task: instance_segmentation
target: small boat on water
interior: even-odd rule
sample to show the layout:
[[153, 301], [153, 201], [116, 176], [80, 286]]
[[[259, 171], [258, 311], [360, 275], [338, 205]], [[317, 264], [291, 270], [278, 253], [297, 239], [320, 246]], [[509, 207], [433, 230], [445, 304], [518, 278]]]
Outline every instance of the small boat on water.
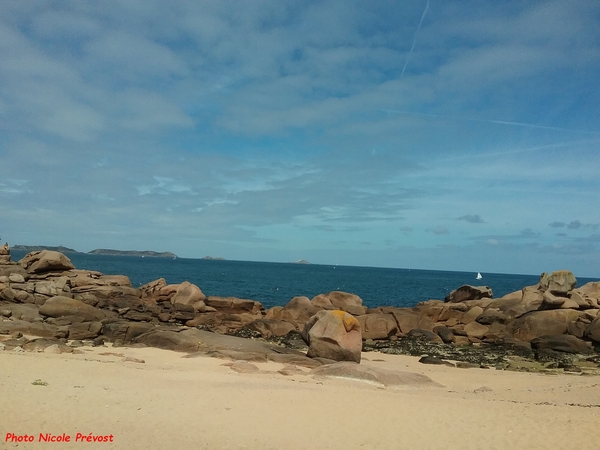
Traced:
[[482, 279], [482, 277], [481, 273], [478, 272], [476, 278], [477, 280]]

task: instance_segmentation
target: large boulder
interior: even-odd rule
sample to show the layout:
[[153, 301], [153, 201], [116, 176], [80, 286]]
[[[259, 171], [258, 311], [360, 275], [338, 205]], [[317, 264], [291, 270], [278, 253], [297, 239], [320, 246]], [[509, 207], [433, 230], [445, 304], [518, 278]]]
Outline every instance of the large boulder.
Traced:
[[581, 309], [587, 309], [589, 308], [600, 309], [600, 282], [590, 282], [578, 288], [574, 289], [571, 293], [571, 298], [578, 302], [580, 305]]
[[557, 335], [566, 334], [568, 330], [568, 324], [577, 320], [581, 313], [579, 311], [567, 309], [556, 309], [554, 310], [531, 311], [516, 319], [509, 323], [507, 328], [507, 332], [514, 337], [523, 341], [529, 342], [538, 337], [546, 335]]
[[53, 271], [61, 271], [74, 269], [74, 266], [68, 257], [61, 253], [56, 251], [43, 250], [28, 253], [26, 256], [19, 261], [19, 265], [25, 269], [30, 273], [41, 273]]
[[573, 273], [566, 270], [552, 272], [550, 275], [542, 274], [540, 282], [540, 286], [544, 287], [554, 295], [562, 296], [566, 296], [575, 288], [577, 281]]
[[40, 307], [39, 312], [41, 315], [49, 317], [76, 316], [82, 317], [84, 321], [100, 321], [106, 317], [105, 313], [99, 309], [72, 298], [60, 296], [56, 296], [49, 299]]
[[290, 322], [296, 325], [298, 329], [302, 329], [307, 322], [318, 312], [322, 310], [320, 307], [314, 305], [311, 300], [304, 296], [296, 296], [289, 301], [284, 307], [274, 307], [268, 310], [265, 318], [270, 319], [282, 320]]
[[381, 340], [386, 339], [398, 333], [398, 327], [394, 317], [390, 314], [365, 314], [357, 317], [362, 331], [362, 337], [364, 340], [369, 339], [377, 339]]
[[581, 354], [586, 354], [591, 352], [591, 348], [590, 344], [574, 336], [568, 335], [545, 335], [534, 339], [531, 342], [532, 348], [537, 351], [550, 350], [566, 353]]
[[491, 288], [487, 286], [478, 286], [464, 285], [459, 288], [454, 290], [448, 294], [445, 298], [445, 303], [456, 303], [471, 300], [478, 300], [486, 298], [492, 298], [493, 294]]
[[103, 327], [102, 323], [98, 322], [84, 322], [80, 323], [69, 325], [68, 339], [74, 340], [93, 339], [99, 335]]
[[595, 344], [600, 344], [600, 314], [591, 322], [584, 332], [584, 336], [588, 339], [592, 340]]
[[324, 310], [314, 315], [305, 325], [302, 335], [309, 348], [306, 356], [313, 357], [321, 357], [331, 359], [337, 361], [351, 361], [360, 363], [362, 347], [362, 341], [360, 324], [356, 318], [346, 312], [339, 310], [330, 311]]
[[400, 333], [404, 335], [408, 334], [412, 329], [423, 329], [431, 331], [436, 324], [426, 315], [418, 313], [411, 309], [392, 307], [384, 307], [380, 309], [382, 312], [391, 314], [396, 321], [397, 322]]
[[150, 282], [143, 285], [138, 288], [140, 292], [143, 299], [151, 299], [156, 301], [161, 289], [165, 288], [167, 285], [165, 278], [160, 278]]
[[205, 301], [207, 298], [203, 293], [198, 286], [184, 280], [179, 286], [175, 294], [171, 299], [171, 304], [178, 304], [189, 305], [193, 307], [195, 311], [202, 312], [206, 312], [206, 306]]
[[335, 309], [341, 310], [349, 313], [356, 316], [362, 315], [366, 313], [366, 308], [362, 304], [362, 299], [357, 295], [341, 291], [332, 291], [325, 295], [329, 300]]

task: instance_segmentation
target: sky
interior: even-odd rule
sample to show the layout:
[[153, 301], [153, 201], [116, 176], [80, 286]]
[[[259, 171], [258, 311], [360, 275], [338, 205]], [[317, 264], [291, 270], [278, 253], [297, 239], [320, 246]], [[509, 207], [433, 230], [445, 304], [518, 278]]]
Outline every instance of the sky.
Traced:
[[567, 269], [582, 277], [600, 277], [600, 3], [596, 0], [521, 1], [475, 0], [350, 1], [107, 0], [100, 2], [7, 0], [0, 2], [0, 239], [14, 245], [63, 245], [83, 252], [98, 248], [171, 251], [182, 257], [218, 256], [233, 260], [287, 262], [305, 259], [310, 263], [530, 274]]

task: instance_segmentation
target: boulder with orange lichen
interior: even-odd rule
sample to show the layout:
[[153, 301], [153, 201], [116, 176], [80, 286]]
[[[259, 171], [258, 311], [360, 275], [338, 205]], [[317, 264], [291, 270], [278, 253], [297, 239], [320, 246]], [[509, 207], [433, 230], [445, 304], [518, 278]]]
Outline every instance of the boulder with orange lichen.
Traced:
[[303, 338], [309, 347], [307, 354], [310, 357], [319, 357], [326, 358], [337, 361], [351, 361], [360, 363], [362, 347], [362, 340], [360, 323], [355, 317], [341, 310], [332, 310], [334, 311], [323, 310], [312, 316], [306, 324], [302, 333]]

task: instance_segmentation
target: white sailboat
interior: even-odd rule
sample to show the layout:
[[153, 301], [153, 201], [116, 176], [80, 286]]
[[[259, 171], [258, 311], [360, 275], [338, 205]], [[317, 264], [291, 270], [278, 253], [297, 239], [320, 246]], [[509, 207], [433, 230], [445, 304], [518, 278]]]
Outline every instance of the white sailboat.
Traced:
[[478, 272], [476, 278], [478, 280], [482, 279], [482, 277], [481, 273]]

